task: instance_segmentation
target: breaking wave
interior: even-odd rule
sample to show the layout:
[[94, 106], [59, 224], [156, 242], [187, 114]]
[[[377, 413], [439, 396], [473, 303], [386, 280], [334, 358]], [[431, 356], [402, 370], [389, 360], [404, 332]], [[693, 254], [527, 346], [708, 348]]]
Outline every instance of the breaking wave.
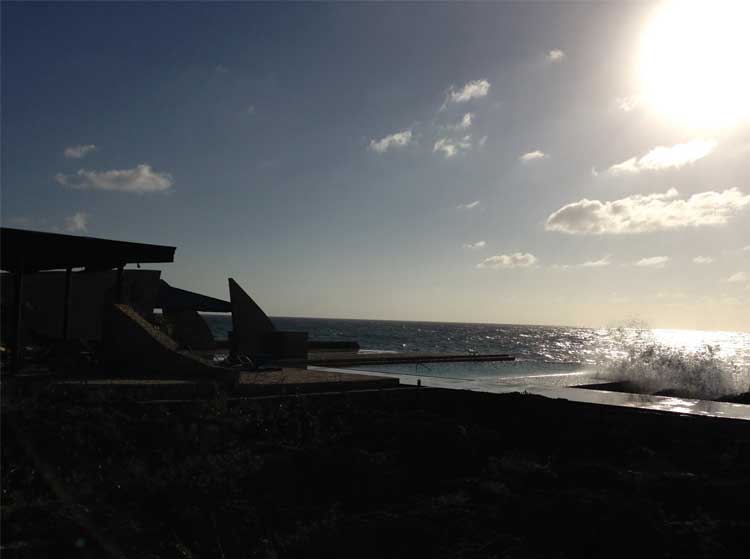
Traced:
[[626, 335], [623, 331], [613, 333], [615, 337], [619, 336], [624, 341], [623, 350], [615, 357], [610, 357], [600, 368], [600, 374], [614, 381], [631, 383], [638, 393], [659, 394], [688, 398], [716, 399], [750, 392], [750, 367], [746, 364], [739, 364], [723, 355], [719, 346], [705, 344], [693, 349], [682, 348], [657, 342], [650, 330], [639, 330], [634, 336], [632, 330]]

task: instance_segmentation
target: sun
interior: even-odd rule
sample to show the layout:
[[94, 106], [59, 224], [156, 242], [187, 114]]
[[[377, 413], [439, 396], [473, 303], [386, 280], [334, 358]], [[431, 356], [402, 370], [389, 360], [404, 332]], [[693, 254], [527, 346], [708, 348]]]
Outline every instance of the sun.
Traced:
[[703, 128], [715, 128], [733, 126], [750, 120], [750, 0], [671, 0], [658, 6], [642, 36], [638, 68], [641, 98], [659, 113], [681, 125]]

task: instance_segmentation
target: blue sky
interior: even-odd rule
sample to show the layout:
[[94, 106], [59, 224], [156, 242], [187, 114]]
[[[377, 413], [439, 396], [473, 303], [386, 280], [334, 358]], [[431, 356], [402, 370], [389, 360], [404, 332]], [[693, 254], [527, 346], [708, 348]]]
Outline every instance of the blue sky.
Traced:
[[[178, 286], [226, 298], [228, 275], [236, 278], [271, 315], [507, 322], [604, 326], [636, 318], [656, 326], [750, 330], [750, 134], [747, 111], [709, 89], [710, 107], [732, 107], [720, 121], [700, 99], [673, 93], [693, 89], [676, 74], [668, 85], [642, 82], [643, 36], [660, 12], [658, 3], [553, 3], [399, 5], [287, 4], [2, 4], [2, 220], [4, 225], [178, 246], [175, 263], [164, 267], [164, 278]], [[726, 60], [727, 72], [710, 76], [723, 90], [742, 91], [747, 85]], [[733, 39], [732, 34], [719, 21], [710, 32]], [[659, 106], [655, 88], [676, 100]], [[688, 112], [671, 114], [680, 100]]]

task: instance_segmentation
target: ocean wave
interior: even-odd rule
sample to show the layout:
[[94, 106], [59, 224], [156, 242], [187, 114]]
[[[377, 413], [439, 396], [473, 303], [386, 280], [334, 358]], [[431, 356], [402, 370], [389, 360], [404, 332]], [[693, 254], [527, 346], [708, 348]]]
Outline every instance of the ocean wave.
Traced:
[[688, 398], [713, 399], [742, 393], [750, 391], [750, 369], [721, 356], [721, 350], [719, 346], [705, 345], [695, 350], [689, 350], [653, 342], [645, 344], [640, 343], [626, 348], [623, 356], [611, 359], [602, 366], [600, 374], [614, 381], [627, 381], [635, 385], [639, 392], [654, 394], [664, 394]]

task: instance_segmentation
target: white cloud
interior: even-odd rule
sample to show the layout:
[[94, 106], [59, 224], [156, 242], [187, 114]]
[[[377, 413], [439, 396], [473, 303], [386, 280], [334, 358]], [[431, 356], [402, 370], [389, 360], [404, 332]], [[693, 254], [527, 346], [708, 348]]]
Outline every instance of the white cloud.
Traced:
[[526, 163], [541, 159], [548, 158], [548, 154], [545, 153], [540, 150], [535, 150], [523, 154], [519, 158], [522, 162]]
[[553, 49], [548, 52], [546, 56], [548, 61], [553, 62], [562, 62], [566, 58], [566, 54], [560, 49]]
[[640, 98], [636, 96], [627, 96], [625, 97], [618, 97], [615, 101], [619, 109], [628, 112], [635, 110], [640, 104]]
[[472, 250], [476, 250], [484, 248], [486, 246], [486, 242], [482, 240], [481, 240], [474, 243], [465, 243], [461, 246], [466, 249]]
[[481, 201], [477, 200], [469, 203], [458, 204], [457, 209], [472, 209], [479, 206]]
[[449, 100], [455, 103], [463, 103], [475, 98], [482, 98], [487, 96], [491, 85], [486, 79], [481, 79], [468, 82], [460, 89], [456, 91], [452, 85], [449, 91]]
[[689, 142], [668, 147], [658, 146], [639, 158], [635, 157], [611, 166], [607, 172], [612, 175], [634, 174], [644, 171], [654, 171], [672, 168], [678, 168], [695, 162], [709, 155], [715, 148], [717, 144], [716, 140], [697, 139]]
[[578, 268], [599, 268], [609, 266], [611, 263], [611, 255], [607, 255], [598, 260], [590, 261], [586, 261], [582, 263], [574, 265], [566, 264], [558, 265], [553, 265], [552, 268], [557, 269], [568, 270]]
[[713, 262], [713, 258], [704, 256], [698, 256], [694, 258], [693, 257], [692, 262], [696, 264], [709, 264]]
[[78, 212], [70, 216], [65, 219], [64, 230], [67, 232], [83, 232], [87, 230], [88, 219], [88, 215], [83, 212]]
[[638, 260], [635, 264], [635, 266], [642, 267], [659, 268], [663, 268], [669, 260], [669, 257], [665, 256], [656, 256], [654, 257], [645, 258]]
[[89, 153], [94, 151], [98, 148], [93, 144], [89, 144], [87, 145], [80, 145], [72, 146], [65, 148], [64, 153], [64, 157], [71, 159], [81, 159]]
[[466, 113], [462, 118], [462, 119], [459, 125], [458, 124], [459, 128], [466, 129], [470, 128], [472, 125], [474, 117], [474, 113]]
[[748, 274], [745, 272], [737, 272], [726, 279], [726, 282], [731, 283], [744, 283], [748, 281]]
[[370, 149], [379, 153], [383, 153], [394, 147], [403, 147], [409, 144], [412, 139], [412, 131], [409, 129], [391, 134], [384, 137], [379, 140], [371, 140], [369, 146]]
[[750, 245], [743, 247], [741, 250], [746, 252], [750, 252]]
[[574, 234], [630, 234], [679, 229], [689, 227], [712, 226], [727, 224], [728, 220], [744, 208], [750, 205], [750, 195], [745, 195], [735, 187], [721, 192], [709, 191], [695, 194], [686, 199], [678, 199], [678, 191], [672, 188], [663, 194], [635, 195], [613, 201], [603, 201], [584, 199], [564, 206], [547, 217], [546, 230]]
[[75, 189], [132, 192], [139, 193], [168, 191], [174, 183], [173, 178], [169, 173], [154, 172], [150, 164], [138, 164], [135, 168], [121, 170], [97, 171], [80, 169], [77, 173], [68, 175], [59, 173], [55, 176], [55, 180], [61, 185]]
[[596, 268], [608, 266], [611, 264], [611, 256], [608, 255], [598, 260], [592, 261], [587, 261], [579, 265], [584, 268]]
[[493, 256], [486, 259], [477, 265], [477, 268], [484, 269], [486, 268], [493, 269], [527, 268], [532, 266], [537, 262], [537, 258], [533, 255], [529, 253], [522, 253], [518, 252], [513, 254], [505, 255], [506, 254]]
[[446, 158], [451, 158], [460, 153], [470, 150], [472, 146], [470, 135], [467, 135], [459, 139], [443, 138], [439, 139], [434, 145], [433, 152], [442, 152]]

